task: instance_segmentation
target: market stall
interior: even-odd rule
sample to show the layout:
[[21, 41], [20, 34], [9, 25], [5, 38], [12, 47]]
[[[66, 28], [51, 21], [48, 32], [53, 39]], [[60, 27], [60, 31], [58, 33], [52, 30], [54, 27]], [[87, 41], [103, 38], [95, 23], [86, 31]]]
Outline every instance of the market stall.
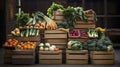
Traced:
[[[115, 59], [114, 53], [113, 44], [109, 38], [105, 35], [106, 29], [101, 27], [97, 27], [96, 25], [97, 17], [95, 11], [91, 9], [89, 10], [85, 10], [81, 7], [77, 7], [69, 6], [67, 8], [59, 4], [53, 2], [51, 6], [48, 8], [47, 13], [48, 14], [45, 14], [39, 11], [37, 11], [31, 14], [30, 13], [26, 13], [19, 8], [19, 12], [16, 15], [16, 17], [17, 27], [8, 34], [8, 38], [3, 46], [4, 46], [5, 54], [4, 54], [4, 63], [17, 64], [34, 64], [38, 62], [40, 64], [114, 64], [114, 57]], [[9, 58], [9, 62], [5, 60], [8, 60], [8, 58], [5, 57], [9, 55], [10, 55]], [[10, 53], [6, 53], [9, 52], [9, 51], [6, 50], [10, 50]], [[25, 63], [22, 61], [26, 61], [26, 63]]]

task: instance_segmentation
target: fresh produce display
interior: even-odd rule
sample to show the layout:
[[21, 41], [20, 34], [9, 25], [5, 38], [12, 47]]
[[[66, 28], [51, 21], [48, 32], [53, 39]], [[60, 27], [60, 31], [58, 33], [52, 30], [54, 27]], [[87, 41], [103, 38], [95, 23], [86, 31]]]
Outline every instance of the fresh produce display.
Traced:
[[42, 50], [47, 51], [59, 51], [59, 48], [54, 45], [49, 44], [51, 43], [47, 43], [43, 44], [45, 43], [40, 43], [39, 46], [39, 50], [44, 51]]
[[[109, 38], [105, 36], [105, 33], [106, 29], [104, 28], [99, 27], [95, 28], [95, 23], [89, 23], [91, 22], [95, 22], [97, 21], [97, 17], [95, 12], [92, 9], [84, 11], [85, 10], [81, 7], [77, 7], [69, 6], [66, 8], [59, 4], [53, 2], [51, 6], [47, 9], [47, 15], [46, 15], [39, 11], [36, 12], [31, 14], [30, 13], [26, 13], [23, 11], [19, 10], [19, 11], [16, 15], [16, 22], [18, 23], [18, 27], [11, 31], [10, 33], [13, 35], [14, 35], [12, 38], [14, 39], [9, 39], [5, 42], [3, 46], [7, 48], [12, 47], [15, 49], [15, 48], [18, 50], [29, 51], [34, 50], [36, 51], [36, 43], [40, 41], [44, 43], [38, 43], [40, 44], [38, 45], [39, 51], [39, 55], [41, 54], [40, 52], [46, 52], [45, 56], [46, 55], [50, 56], [51, 54], [50, 61], [54, 61], [52, 62], [53, 64], [56, 60], [54, 58], [54, 56], [56, 56], [55, 58], [64, 58], [62, 51], [58, 51], [61, 49], [55, 46], [63, 47], [62, 48], [63, 50], [66, 46], [66, 53], [68, 51], [70, 53], [69, 51], [74, 50], [76, 50], [75, 54], [71, 53], [71, 54], [76, 55], [78, 52], [79, 54], [78, 50], [85, 50], [84, 57], [85, 55], [84, 60], [86, 56], [87, 57], [86, 61], [90, 60], [91, 59], [91, 55], [90, 54], [94, 51], [101, 51], [103, 52], [112, 51], [114, 50], [113, 45], [113, 44]], [[31, 40], [35, 42], [25, 41], [27, 42], [22, 41], [25, 40], [29, 40], [28, 37], [33, 38], [33, 39]], [[15, 36], [20, 36], [18, 39], [20, 40], [18, 40], [13, 38], [14, 37]], [[45, 62], [41, 62], [44, 63], [48, 60], [49, 61], [49, 58], [47, 58], [47, 60], [41, 59]], [[79, 57], [80, 56], [83, 57], [83, 53], [80, 52]], [[47, 43], [44, 42], [46, 41], [53, 43], [55, 44], [53, 44]], [[76, 57], [74, 61], [77, 59], [79, 59], [82, 65], [82, 63], [80, 59]], [[58, 60], [62, 63], [62, 59], [56, 59]], [[73, 62], [69, 61], [71, 62], [69, 63], [75, 63]], [[48, 53], [48, 52], [52, 52], [53, 53]], [[55, 35], [56, 37], [54, 37], [54, 33]], [[66, 58], [68, 55], [66, 54]], [[42, 33], [42, 34], [39, 33], [43, 32]], [[63, 37], [60, 37], [61, 35]], [[67, 61], [69, 59], [68, 57]], [[102, 60], [104, 59], [105, 61], [104, 57]], [[42, 60], [40, 59], [39, 59], [40, 61]], [[50, 31], [45, 31], [48, 30]], [[53, 31], [55, 30], [56, 32]], [[20, 41], [19, 43], [17, 42]], [[31, 52], [34, 53], [33, 51]], [[44, 31], [44, 35], [43, 33]], [[57, 33], [58, 35], [56, 35]], [[56, 36], [60, 36], [58, 37]], [[23, 38], [23, 40], [21, 39]], [[89, 50], [89, 54], [88, 52]], [[41, 55], [40, 57], [42, 57]], [[88, 58], [89, 55], [89, 59]], [[58, 30], [60, 31], [57, 31]], [[63, 32], [64, 31], [66, 32]], [[66, 35], [67, 34], [69, 35]], [[16, 38], [18, 37], [15, 37]], [[23, 59], [24, 61], [24, 58]], [[12, 62], [13, 64], [13, 61]]]
[[20, 36], [20, 29], [19, 28], [15, 28], [12, 32], [11, 30], [11, 34], [15, 36]]
[[71, 30], [70, 30], [68, 34], [69, 34], [69, 37], [80, 37], [79, 32], [79, 30], [75, 29]]
[[80, 37], [83, 38], [88, 38], [88, 36], [87, 31], [83, 30], [79, 30], [80, 32]]
[[53, 2], [51, 6], [49, 7], [47, 11], [47, 15], [51, 18], [53, 17], [53, 12], [56, 11], [63, 12], [64, 8], [62, 5], [58, 4]]
[[88, 29], [88, 33], [87, 31], [89, 38], [97, 38], [98, 36], [98, 31], [95, 29]]
[[35, 48], [35, 44], [37, 43], [28, 41], [26, 42], [21, 42], [17, 45], [17, 49], [28, 49], [26, 50], [30, 49], [34, 49]]
[[14, 39], [9, 39], [5, 42], [3, 46], [6, 47], [15, 47], [17, 45], [18, 41], [19, 40], [12, 38]]
[[21, 30], [20, 35], [21, 37], [26, 36], [24, 37], [33, 36], [38, 36], [40, 32], [40, 30], [39, 29], [31, 28], [27, 28], [29, 29], [25, 29]]
[[77, 41], [72, 41], [72, 40], [68, 42], [67, 47], [69, 50], [82, 50], [82, 43]]

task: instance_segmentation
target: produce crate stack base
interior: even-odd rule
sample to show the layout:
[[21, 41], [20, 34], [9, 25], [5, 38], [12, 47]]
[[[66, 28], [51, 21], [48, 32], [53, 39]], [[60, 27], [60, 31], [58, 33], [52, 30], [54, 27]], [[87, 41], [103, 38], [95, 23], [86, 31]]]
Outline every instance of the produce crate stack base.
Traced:
[[39, 64], [62, 64], [62, 50], [58, 50], [60, 51], [39, 51]]
[[114, 51], [91, 51], [90, 54], [91, 64], [114, 64], [114, 58], [115, 56]]
[[88, 64], [88, 51], [86, 50], [66, 50], [66, 64]]
[[15, 50], [13, 51], [12, 60], [12, 64], [35, 64], [35, 50]]

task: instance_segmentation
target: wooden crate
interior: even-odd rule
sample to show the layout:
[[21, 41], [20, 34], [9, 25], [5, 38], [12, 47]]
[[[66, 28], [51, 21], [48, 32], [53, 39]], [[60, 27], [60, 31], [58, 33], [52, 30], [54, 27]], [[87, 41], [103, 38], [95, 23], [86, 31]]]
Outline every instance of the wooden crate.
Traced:
[[58, 51], [39, 51], [39, 64], [62, 64], [62, 51], [60, 50]]
[[9, 34], [7, 38], [7, 39], [14, 38], [18, 40], [19, 41], [32, 41], [39, 42], [40, 40], [40, 36], [32, 36], [26, 37], [14, 36], [10, 34]]
[[95, 28], [96, 27], [95, 23], [85, 22], [87, 23], [78, 23], [74, 24], [74, 28]]
[[12, 60], [12, 64], [35, 64], [35, 50], [23, 50], [17, 49], [13, 51]]
[[86, 50], [66, 50], [66, 64], [88, 64], [88, 51]]
[[63, 12], [55, 11], [53, 13], [53, 19], [56, 20], [62, 20], [60, 21], [64, 20], [64, 17]]
[[114, 55], [114, 51], [109, 51], [111, 52], [107, 51], [92, 51], [91, 50], [90, 55], [91, 64], [114, 64], [114, 60], [115, 56]]
[[46, 30], [44, 36], [45, 41], [47, 44], [47, 42], [51, 44], [55, 45], [59, 48], [61, 49], [65, 49], [66, 48], [67, 40], [67, 32], [55, 30]]
[[13, 50], [9, 49], [4, 49], [4, 64], [11, 64], [12, 62], [12, 60]]

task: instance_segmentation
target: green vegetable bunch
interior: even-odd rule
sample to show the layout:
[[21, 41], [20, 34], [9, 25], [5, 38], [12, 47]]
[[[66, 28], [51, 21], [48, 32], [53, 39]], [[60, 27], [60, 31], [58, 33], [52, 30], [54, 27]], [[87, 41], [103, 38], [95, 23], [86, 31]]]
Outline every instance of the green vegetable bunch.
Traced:
[[68, 20], [64, 20], [61, 22], [57, 23], [58, 28], [63, 28], [68, 29], [66, 28], [73, 29], [74, 27], [74, 25], [72, 21]]
[[30, 18], [30, 17], [29, 13], [24, 13], [22, 10], [21, 12], [16, 14], [16, 21], [19, 25], [20, 26], [25, 26], [29, 20]]
[[[106, 36], [104, 40], [96, 39], [90, 39], [86, 41], [88, 42], [82, 43], [86, 45], [87, 43], [88, 47], [88, 50], [91, 51], [95, 51], [93, 50], [100, 51], [112, 51], [113, 49], [113, 45], [109, 38], [107, 37]], [[85, 47], [84, 46], [84, 48], [85, 48]]]
[[86, 21], [87, 23], [87, 18], [84, 12], [82, 7], [78, 7], [74, 8], [75, 11], [75, 15], [74, 16], [75, 20], [79, 20]]
[[38, 20], [42, 21], [45, 21], [43, 17], [42, 18], [40, 13], [42, 12], [38, 11], [34, 13], [32, 13], [33, 19], [34, 17], [36, 21], [40, 21]]
[[71, 20], [69, 21], [75, 22], [75, 12], [74, 7], [69, 6], [63, 11], [64, 17], [66, 20]]
[[75, 41], [69, 41], [68, 44], [68, 49], [73, 50], [82, 50], [83, 49], [82, 44], [81, 42]]
[[59, 9], [59, 11], [63, 11], [64, 9], [65, 8], [61, 5], [53, 2], [51, 6], [49, 7], [47, 11], [47, 14], [51, 19], [53, 15], [53, 12]]

